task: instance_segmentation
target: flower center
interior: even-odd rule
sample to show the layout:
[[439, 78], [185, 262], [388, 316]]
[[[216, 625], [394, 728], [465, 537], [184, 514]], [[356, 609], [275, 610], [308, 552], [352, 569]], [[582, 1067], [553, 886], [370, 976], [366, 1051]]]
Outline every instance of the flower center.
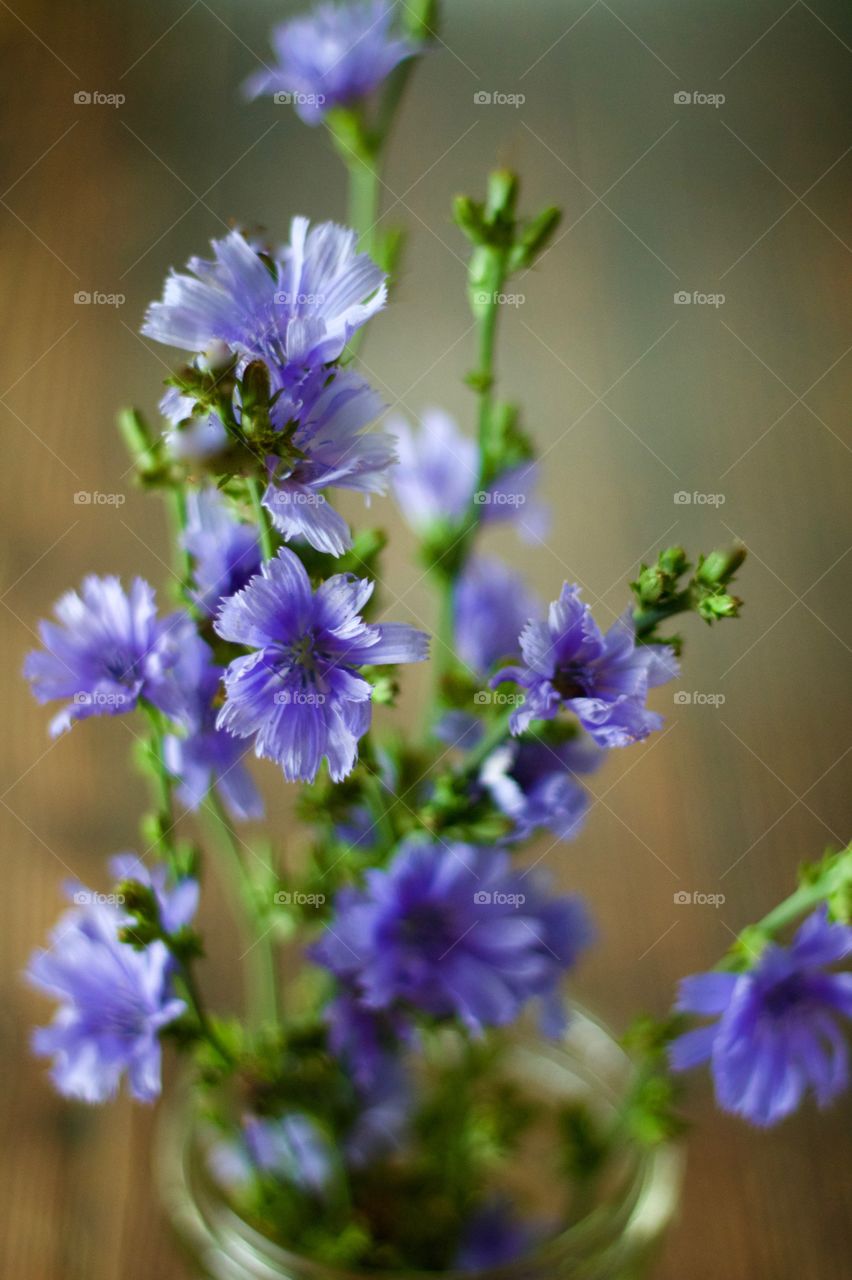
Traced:
[[805, 985], [801, 974], [793, 974], [777, 984], [766, 993], [764, 999], [764, 1007], [770, 1016], [775, 1020], [783, 1019], [794, 1007], [802, 1002], [806, 996]]
[[571, 664], [556, 671], [551, 683], [564, 699], [587, 696], [588, 677], [586, 669], [576, 664]]

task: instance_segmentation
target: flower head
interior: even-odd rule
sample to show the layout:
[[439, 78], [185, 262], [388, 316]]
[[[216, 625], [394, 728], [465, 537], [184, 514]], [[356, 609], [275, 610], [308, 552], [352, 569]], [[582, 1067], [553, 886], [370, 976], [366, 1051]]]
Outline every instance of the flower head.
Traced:
[[259, 569], [261, 557], [256, 528], [233, 519], [221, 493], [211, 486], [191, 490], [187, 496], [187, 521], [183, 542], [193, 561], [193, 576], [196, 590], [195, 597], [200, 608], [209, 616], [215, 613], [221, 599], [240, 590]]
[[288, 780], [313, 781], [325, 756], [332, 780], [339, 781], [350, 773], [357, 758], [358, 742], [370, 725], [372, 687], [357, 669], [363, 666], [421, 661], [427, 657], [428, 637], [405, 624], [366, 624], [359, 614], [372, 593], [373, 583], [346, 575], [334, 575], [314, 592], [302, 562], [284, 547], [244, 589], [223, 603], [215, 628], [221, 636], [255, 651], [232, 662], [225, 673], [226, 700], [216, 724], [237, 737], [255, 737], [255, 754], [278, 762]]
[[331, 108], [351, 105], [373, 92], [399, 63], [417, 52], [417, 45], [394, 32], [396, 6], [388, 0], [352, 0], [344, 4], [321, 3], [310, 13], [278, 26], [273, 30], [272, 41], [278, 63], [251, 76], [244, 86], [249, 99], [272, 93], [293, 101], [300, 117], [309, 125], [317, 125]]
[[183, 703], [180, 716], [182, 733], [167, 734], [164, 740], [164, 758], [167, 769], [177, 781], [176, 797], [190, 809], [197, 810], [214, 784], [233, 818], [241, 821], [263, 817], [263, 802], [243, 761], [245, 749], [239, 740], [216, 725], [223, 672], [213, 661], [210, 649], [200, 637], [193, 635], [188, 638], [174, 671], [174, 678], [181, 692]]
[[531, 737], [512, 741], [499, 748], [485, 760], [479, 774], [479, 781], [489, 792], [498, 808], [515, 822], [512, 839], [526, 839], [542, 828], [548, 828], [559, 840], [575, 839], [582, 827], [589, 804], [588, 794], [577, 779], [576, 774], [592, 772], [600, 766], [607, 753], [587, 738], [573, 738], [561, 743], [550, 743]]
[[287, 539], [300, 536], [316, 549], [338, 556], [351, 545], [351, 536], [345, 520], [330, 506], [321, 490], [331, 486], [363, 492], [368, 495], [385, 491], [388, 470], [396, 458], [393, 438], [381, 432], [364, 432], [384, 408], [380, 396], [353, 371], [343, 370], [330, 380], [323, 371], [320, 390], [304, 394], [301, 406], [288, 409], [284, 399], [275, 408], [282, 420], [290, 416], [299, 423], [289, 439], [295, 459], [288, 467], [270, 457], [270, 467], [275, 470], [263, 500], [275, 524]]
[[158, 865], [150, 868], [133, 852], [114, 855], [109, 862], [110, 873], [115, 882], [134, 881], [146, 886], [152, 890], [156, 899], [161, 924], [166, 933], [173, 934], [190, 924], [197, 911], [199, 899], [199, 883], [195, 878], [187, 876], [173, 884], [169, 883], [165, 867]]
[[392, 485], [397, 502], [407, 522], [420, 535], [436, 525], [461, 523], [473, 504], [477, 507], [482, 522], [512, 521], [517, 524], [521, 533], [536, 541], [542, 536], [547, 515], [541, 505], [533, 500], [538, 474], [536, 466], [528, 462], [506, 470], [485, 490], [479, 490], [479, 453], [474, 441], [462, 433], [454, 419], [440, 409], [428, 409], [423, 413], [420, 430], [415, 433], [403, 418], [394, 418], [388, 425], [396, 437], [399, 462], [392, 474]]
[[182, 1014], [186, 1004], [172, 992], [170, 954], [159, 940], [139, 951], [119, 940], [119, 930], [129, 921], [116, 905], [91, 894], [89, 904], [64, 914], [54, 932], [50, 949], [35, 952], [26, 974], [31, 983], [60, 1002], [52, 1025], [36, 1030], [33, 1043], [36, 1053], [53, 1058], [52, 1077], [61, 1094], [92, 1103], [101, 1103], [114, 1096], [125, 1073], [131, 1095], [139, 1101], [152, 1101], [161, 1091], [161, 1063], [160, 1030]]
[[606, 634], [601, 633], [588, 608], [580, 599], [580, 587], [564, 585], [559, 600], [551, 604], [546, 621], [530, 621], [519, 638], [525, 666], [505, 668], [493, 678], [493, 684], [512, 679], [527, 690], [523, 704], [511, 714], [512, 733], [522, 734], [535, 719], [552, 720], [563, 707], [574, 713], [591, 737], [602, 747], [624, 746], [642, 739], [663, 725], [662, 717], [646, 709], [648, 690], [675, 677], [678, 669], [673, 653], [666, 646], [638, 646], [629, 612], [616, 622]]
[[357, 233], [328, 222], [309, 229], [308, 219], [296, 216], [291, 225], [291, 244], [271, 255], [257, 251], [238, 230], [212, 243], [214, 260], [189, 259], [189, 274], [172, 273], [167, 280], [162, 301], [150, 305], [141, 332], [160, 342], [199, 354], [220, 343], [242, 361], [261, 360], [269, 367], [275, 388], [295, 386], [305, 375], [338, 358], [352, 334], [385, 304], [384, 274], [366, 254], [356, 252]]
[[538, 601], [528, 589], [522, 576], [496, 560], [488, 558], [473, 558], [467, 565], [456, 583], [454, 597], [454, 628], [457, 653], [461, 660], [477, 674], [485, 675], [498, 660], [509, 658], [519, 651], [519, 636], [525, 624], [540, 612]]
[[537, 880], [512, 871], [506, 852], [460, 844], [442, 846], [412, 840], [402, 847], [387, 870], [368, 870], [365, 889], [345, 889], [339, 894], [331, 927], [312, 952], [315, 959], [333, 972], [366, 1010], [397, 1011], [411, 1007], [439, 1018], [458, 1016], [474, 1032], [514, 1021], [530, 998], [543, 999], [548, 1030], [555, 1030], [563, 1021], [559, 982], [591, 935], [585, 913], [574, 898], [548, 898]]
[[71, 591], [61, 597], [54, 608], [58, 623], [42, 622], [38, 630], [45, 649], [29, 653], [23, 670], [39, 703], [63, 698], [71, 701], [51, 722], [52, 735], [68, 729], [77, 720], [99, 715], [115, 715], [133, 710], [141, 698], [170, 714], [174, 713], [181, 699], [171, 674], [182, 648], [194, 630], [190, 619], [181, 613], [158, 619], [153, 587], [137, 577], [126, 594], [118, 578], [89, 576], [84, 580], [81, 594]]
[[852, 955], [852, 927], [830, 923], [823, 907], [804, 920], [789, 947], [768, 944], [752, 970], [744, 973], [710, 972], [683, 979], [676, 1007], [680, 1011], [716, 1019], [711, 1024], [683, 1034], [670, 1047], [671, 1064], [675, 1070], [685, 1070], [710, 1061], [719, 1106], [764, 1127], [775, 1123], [794, 1111], [810, 1088], [820, 1106], [826, 1106], [847, 1086], [849, 1075], [848, 1049], [837, 1021], [852, 1018], [852, 973], [833, 973], [828, 968]]

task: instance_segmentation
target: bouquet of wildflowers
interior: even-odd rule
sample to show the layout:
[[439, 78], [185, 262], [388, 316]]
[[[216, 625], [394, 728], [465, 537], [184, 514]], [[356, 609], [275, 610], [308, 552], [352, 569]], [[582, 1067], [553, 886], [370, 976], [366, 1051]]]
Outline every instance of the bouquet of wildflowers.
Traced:
[[[672, 621], [735, 619], [741, 604], [730, 588], [745, 555], [740, 547], [693, 557], [671, 546], [626, 589], [624, 614], [603, 632], [576, 585], [554, 583], [552, 604], [534, 599], [519, 571], [480, 554], [480, 533], [493, 521], [511, 522], [523, 540], [542, 536], [535, 449], [517, 406], [497, 395], [496, 356], [501, 303], [511, 279], [539, 262], [560, 220], [557, 209], [524, 215], [514, 174], [491, 173], [483, 198], [456, 198], [454, 220], [469, 244], [468, 292], [477, 339], [470, 434], [438, 408], [376, 427], [385, 406], [357, 365], [365, 329], [389, 306], [403, 244], [379, 219], [382, 164], [393, 120], [418, 57], [435, 44], [435, 4], [359, 0], [320, 8], [274, 32], [276, 59], [246, 90], [290, 100], [307, 125], [325, 127], [350, 175], [351, 228], [293, 217], [286, 245], [237, 228], [170, 277], [144, 319], [144, 334], [183, 353], [160, 403], [161, 429], [133, 410], [120, 417], [139, 483], [164, 496], [173, 519], [177, 604], [164, 612], [148, 582], [91, 577], [61, 597], [24, 669], [38, 701], [59, 703], [53, 734], [102, 715], [133, 716], [152, 800], [138, 852], [112, 857], [101, 893], [72, 885], [73, 903], [28, 975], [59, 1007], [34, 1039], [63, 1095], [104, 1104], [123, 1085], [142, 1103], [159, 1097], [163, 1045], [186, 1056], [206, 1128], [206, 1156], [230, 1203], [263, 1233], [305, 1256], [357, 1270], [476, 1270], [535, 1252], [594, 1200], [620, 1137], [660, 1143], [679, 1131], [677, 1072], [709, 1062], [720, 1106], [762, 1126], [780, 1121], [810, 1093], [824, 1106], [848, 1083], [843, 1023], [852, 1015], [852, 974], [836, 970], [852, 951], [852, 850], [830, 854], [804, 870], [793, 895], [745, 932], [713, 971], [685, 979], [668, 1021], [638, 1020], [628, 1038], [637, 1073], [615, 1117], [525, 1094], [501, 1069], [518, 1030], [558, 1042], [570, 1016], [563, 981], [595, 938], [588, 909], [555, 890], [523, 853], [538, 834], [569, 843], [581, 835], [588, 805], [582, 777], [661, 727], [653, 690], [677, 677], [683, 642]], [[353, 531], [333, 503], [338, 490], [382, 495], [389, 487], [414, 533], [438, 603], [434, 637], [385, 615], [378, 589], [385, 534], [372, 526]], [[218, 1017], [199, 994], [204, 945], [194, 925], [201, 875], [209, 859], [234, 883], [247, 975], [246, 1021]], [[279, 862], [275, 836], [250, 835], [264, 808], [245, 759], [252, 753], [297, 794], [308, 845], [297, 870]], [[545, 1221], [507, 1174], [535, 1134], [548, 1134], [549, 1179], [561, 1189]], [[383, 717], [387, 733], [373, 729], [373, 705], [393, 708], [408, 665], [430, 660], [435, 674], [424, 725]]]

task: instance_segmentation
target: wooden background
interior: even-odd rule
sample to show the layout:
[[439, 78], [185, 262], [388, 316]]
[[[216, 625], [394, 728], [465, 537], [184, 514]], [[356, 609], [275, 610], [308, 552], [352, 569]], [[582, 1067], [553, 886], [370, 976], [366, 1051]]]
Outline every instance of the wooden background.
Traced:
[[[480, 191], [486, 167], [501, 159], [523, 172], [529, 208], [557, 201], [567, 210], [562, 236], [541, 267], [516, 286], [525, 299], [508, 314], [501, 349], [503, 388], [524, 400], [528, 424], [546, 452], [543, 487], [555, 514], [547, 545], [530, 549], [505, 530], [491, 539], [550, 598], [565, 577], [582, 582], [604, 624], [622, 608], [637, 561], [676, 539], [696, 550], [740, 534], [753, 551], [741, 585], [749, 603], [739, 624], [690, 632], [682, 690], [726, 700], [675, 704], [670, 689], [656, 695], [668, 727], [647, 744], [617, 756], [592, 783], [597, 800], [581, 842], [540, 852], [561, 882], [589, 894], [606, 944], [578, 973], [576, 991], [619, 1026], [640, 1005], [662, 1012], [679, 975], [711, 964], [736, 932], [788, 890], [798, 861], [849, 838], [850, 546], [850, 263], [850, 11], [840, 0], [595, 0], [448, 0], [444, 38], [422, 67], [394, 149], [386, 202], [414, 239], [393, 312], [375, 323], [365, 357], [389, 402], [413, 415], [436, 400], [470, 423], [472, 402], [460, 380], [473, 359], [461, 277], [464, 248], [447, 215], [452, 193]], [[4, 324], [0, 368], [5, 484], [2, 568], [4, 758], [2, 922], [2, 1273], [18, 1280], [175, 1280], [183, 1274], [148, 1186], [150, 1113], [124, 1102], [95, 1112], [63, 1105], [26, 1049], [31, 1026], [47, 1009], [24, 990], [19, 971], [58, 913], [60, 881], [70, 873], [101, 887], [104, 855], [134, 845], [141, 787], [123, 762], [131, 737], [127, 722], [83, 725], [53, 746], [19, 676], [35, 620], [86, 571], [140, 573], [165, 588], [167, 551], [159, 504], [132, 492], [112, 419], [122, 401], [154, 407], [169, 354], [136, 336], [142, 313], [170, 264], [180, 265], [232, 216], [283, 237], [291, 214], [343, 217], [341, 176], [320, 135], [301, 126], [286, 107], [241, 104], [235, 88], [264, 52], [267, 26], [293, 6], [210, 0], [112, 4], [0, 0], [3, 109], [0, 224]], [[767, 1136], [715, 1114], [707, 1084], [698, 1080], [690, 1108], [696, 1121], [683, 1209], [660, 1280], [842, 1280], [850, 1257], [849, 1101], [824, 1116], [810, 1110]], [[220, 1008], [237, 1002], [228, 905], [211, 881], [203, 913], [216, 938], [204, 983]], [[411, 537], [401, 530], [386, 572], [389, 617], [429, 621], [432, 602], [410, 561]], [[261, 774], [277, 831], [293, 845], [287, 789], [269, 767]], [[677, 891], [725, 894], [724, 906], [676, 905]], [[75, 304], [78, 290], [125, 295], [119, 307]], [[677, 91], [725, 94], [723, 106], [675, 103]], [[725, 295], [723, 305], [674, 304], [676, 291]], [[475, 93], [524, 93], [522, 106], [477, 104]], [[74, 102], [75, 93], [124, 94], [119, 107]], [[77, 492], [121, 495], [123, 505], [75, 504]], [[424, 698], [425, 683], [411, 676], [405, 716]], [[377, 515], [398, 529], [391, 503], [380, 501]], [[722, 499], [676, 504], [677, 491]]]

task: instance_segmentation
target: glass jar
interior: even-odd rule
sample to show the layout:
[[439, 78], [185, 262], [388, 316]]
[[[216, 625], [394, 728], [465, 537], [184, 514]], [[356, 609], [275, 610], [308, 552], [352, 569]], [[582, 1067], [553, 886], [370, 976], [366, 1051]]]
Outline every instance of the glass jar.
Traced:
[[[209, 1171], [190, 1091], [184, 1089], [162, 1108], [156, 1144], [156, 1176], [165, 1210], [198, 1275], [208, 1280], [367, 1280], [372, 1273], [381, 1280], [434, 1280], [437, 1274], [468, 1280], [637, 1280], [647, 1276], [678, 1203], [683, 1160], [681, 1148], [669, 1144], [649, 1150], [626, 1146], [619, 1154], [618, 1171], [595, 1206], [527, 1259], [480, 1272], [345, 1272], [291, 1253], [263, 1235], [236, 1213]], [[538, 1096], [585, 1103], [603, 1118], [613, 1115], [629, 1084], [632, 1071], [630, 1060], [607, 1029], [589, 1015], [575, 1010], [567, 1034], [558, 1042], [521, 1043], [510, 1052], [510, 1074]]]

